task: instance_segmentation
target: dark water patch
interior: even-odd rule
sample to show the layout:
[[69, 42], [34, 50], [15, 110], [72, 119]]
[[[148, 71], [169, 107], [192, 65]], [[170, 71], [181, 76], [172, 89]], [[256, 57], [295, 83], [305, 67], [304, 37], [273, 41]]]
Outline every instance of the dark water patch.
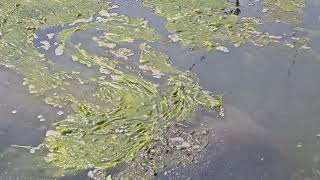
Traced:
[[179, 179], [228, 180], [232, 179], [237, 180], [258, 180], [262, 179], [285, 180], [290, 180], [290, 169], [291, 167], [284, 154], [277, 149], [269, 138], [267, 130], [255, 122], [251, 115], [241, 109], [226, 105], [226, 113], [227, 115], [225, 119], [216, 119], [213, 114], [203, 111], [199, 115], [193, 123], [202, 124], [208, 128], [213, 128], [212, 134], [208, 148], [200, 154], [200, 156], [196, 158], [194, 163], [190, 165], [180, 165], [176, 167], [170, 167], [161, 172], [157, 178], [158, 179]]
[[[234, 50], [229, 57], [216, 55], [206, 55], [208, 60], [198, 64], [193, 70], [199, 74], [201, 84], [208, 89], [214, 89], [225, 93], [224, 102], [229, 103], [241, 108], [251, 114], [254, 121], [264, 127], [270, 133], [266, 138], [271, 139], [274, 147], [284, 155], [290, 164], [297, 168], [302, 168], [311, 169], [314, 164], [312, 160], [314, 156], [318, 157], [319, 147], [315, 137], [319, 133], [318, 129], [320, 125], [317, 119], [320, 115], [318, 110], [320, 99], [319, 93], [320, 88], [318, 79], [320, 64], [311, 54], [302, 54], [296, 57], [295, 63], [291, 64], [295, 51], [282, 46], [277, 46], [263, 49], [259, 48], [245, 47]], [[302, 143], [303, 147], [300, 149], [298, 143]], [[225, 115], [228, 116], [228, 110]]]
[[265, 180], [290, 180], [290, 176], [285, 159], [275, 150], [270, 147], [270, 145], [266, 144], [262, 141], [253, 137], [244, 139], [238, 138], [237, 141], [232, 143], [225, 141], [211, 145], [210, 150], [203, 153], [199, 161], [189, 167], [183, 168], [177, 167], [172, 170], [168, 170], [160, 173], [158, 179], [178, 179], [207, 180]]

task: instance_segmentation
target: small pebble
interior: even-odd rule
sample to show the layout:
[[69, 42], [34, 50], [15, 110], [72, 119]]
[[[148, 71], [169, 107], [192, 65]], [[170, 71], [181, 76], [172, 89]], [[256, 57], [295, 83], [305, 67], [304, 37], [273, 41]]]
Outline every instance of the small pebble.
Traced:
[[57, 115], [61, 116], [62, 114], [63, 116], [64, 112], [60, 110], [60, 111], [57, 112]]
[[117, 4], [113, 5], [111, 5], [113, 6], [108, 9], [118, 9], [119, 7], [119, 5], [115, 5]]
[[266, 13], [270, 10], [267, 8], [263, 8], [262, 11], [264, 13]]
[[229, 49], [223, 46], [219, 46], [215, 48], [217, 49], [215, 50], [223, 51], [221, 52], [229, 53], [230, 52]]

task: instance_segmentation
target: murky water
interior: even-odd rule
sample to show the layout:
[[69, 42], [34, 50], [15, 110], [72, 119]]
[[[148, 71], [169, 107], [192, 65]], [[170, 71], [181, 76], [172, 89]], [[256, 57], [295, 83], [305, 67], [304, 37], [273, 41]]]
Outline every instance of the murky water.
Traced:
[[[156, 44], [159, 50], [168, 54], [175, 65], [181, 68], [191, 70], [197, 74], [203, 87], [222, 95], [226, 109], [226, 119], [220, 120], [205, 112], [195, 119], [195, 123], [203, 123], [215, 129], [215, 133], [207, 150], [202, 153], [198, 162], [186, 167], [177, 167], [173, 169], [167, 169], [159, 174], [159, 179], [199, 179], [232, 180], [298, 180], [309, 177], [313, 180], [320, 179], [320, 113], [319, 109], [320, 105], [320, 40], [319, 34], [315, 33], [311, 43], [312, 53], [280, 45], [276, 45], [262, 48], [250, 46], [243, 46], [239, 48], [230, 48], [231, 53], [199, 51], [188, 51], [177, 44]], [[59, 110], [46, 105], [38, 98], [28, 94], [22, 83], [22, 78], [6, 69], [0, 67], [0, 151], [14, 144], [37, 146], [42, 140], [52, 121], [63, 117], [56, 114]], [[148, 9], [142, 8], [140, 2], [118, 0], [114, 2], [121, 7], [115, 11], [135, 17], [144, 18], [165, 38], [169, 33], [165, 28], [165, 20]], [[304, 27], [312, 31], [320, 31], [320, 5], [316, 0], [308, 3], [304, 14]], [[78, 42], [85, 42], [85, 49], [93, 53], [103, 53], [100, 49], [92, 44], [91, 36], [98, 33], [93, 30], [74, 34], [71, 41]], [[274, 24], [266, 24], [260, 28], [278, 35], [291, 35], [293, 27]], [[47, 52], [40, 49], [48, 58], [58, 64], [58, 68], [65, 69], [76, 68], [81, 72], [81, 66], [77, 66], [71, 61], [63, 62], [63, 57], [55, 59], [53, 50]], [[253, 6], [247, 6], [248, 1], [240, 1], [242, 14], [259, 15], [261, 8], [258, 2]], [[39, 38], [45, 40], [46, 33], [58, 33], [59, 28], [45, 29], [38, 32]], [[86, 172], [82, 175], [74, 177], [74, 179], [86, 179]], [[35, 42], [35, 46], [39, 46], [39, 42]], [[91, 75], [96, 73], [85, 71]]]

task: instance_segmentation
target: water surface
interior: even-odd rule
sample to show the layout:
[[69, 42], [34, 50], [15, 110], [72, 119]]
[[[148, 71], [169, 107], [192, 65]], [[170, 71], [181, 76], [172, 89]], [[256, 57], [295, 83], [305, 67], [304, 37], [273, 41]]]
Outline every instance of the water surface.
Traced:
[[[226, 110], [226, 119], [218, 119], [206, 112], [200, 113], [193, 123], [203, 123], [215, 130], [210, 145], [201, 155], [198, 162], [186, 167], [180, 167], [168, 168], [159, 174], [159, 179], [189, 179], [240, 180], [298, 180], [309, 177], [315, 180], [320, 178], [319, 170], [320, 166], [320, 110], [320, 79], [320, 36], [315, 32], [310, 44], [313, 51], [309, 52], [295, 48], [289, 48], [283, 45], [276, 45], [264, 47], [244, 46], [237, 48], [230, 48], [231, 53], [215, 52], [209, 52], [205, 50], [191, 51], [184, 48], [177, 43], [165, 44], [156, 44], [159, 50], [169, 55], [175, 66], [195, 72], [199, 77], [201, 86], [206, 89], [222, 95]], [[42, 140], [52, 121], [63, 118], [56, 114], [59, 110], [46, 105], [39, 98], [28, 94], [25, 87], [23, 87], [21, 77], [4, 68], [0, 68], [0, 151], [13, 144], [38, 146]], [[140, 1], [121, 1], [116, 0], [115, 3], [121, 5], [117, 12], [135, 17], [146, 18], [162, 37], [166, 37], [170, 34], [165, 28], [165, 19], [156, 15], [149, 9], [143, 8]], [[320, 3], [310, 1], [305, 9], [303, 26], [311, 31], [320, 32]], [[102, 53], [101, 49], [93, 45], [91, 37], [99, 32], [92, 31], [73, 34], [72, 42], [84, 42], [85, 48], [96, 54]], [[291, 36], [294, 26], [278, 24], [266, 24], [260, 28], [278, 35]], [[75, 68], [73, 61], [64, 62], [54, 56], [54, 47], [47, 51], [39, 50], [51, 60], [57, 63], [61, 69], [68, 70]], [[248, 6], [249, 1], [240, 1], [242, 15], [260, 15], [262, 10], [259, 2], [254, 6]], [[38, 31], [40, 40], [44, 40], [48, 32], [56, 33], [60, 28], [53, 28]], [[86, 172], [72, 179], [87, 179]], [[40, 121], [39, 115], [45, 116], [45, 121]], [[76, 66], [77, 70], [81, 71], [81, 67]], [[85, 72], [91, 75], [96, 72]], [[39, 42], [35, 42], [35, 46], [39, 46]]]

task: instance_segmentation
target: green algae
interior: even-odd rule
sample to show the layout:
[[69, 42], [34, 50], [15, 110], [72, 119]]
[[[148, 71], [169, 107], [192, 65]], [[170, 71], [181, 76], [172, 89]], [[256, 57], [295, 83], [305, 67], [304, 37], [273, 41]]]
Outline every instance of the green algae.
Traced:
[[301, 21], [301, 14], [306, 0], [296, 0], [292, 1], [288, 0], [267, 0], [263, 2], [264, 6], [270, 10], [271, 12], [261, 18], [251, 17], [243, 17], [233, 14], [235, 8], [233, 3], [227, 1], [219, 0], [206, 1], [204, 0], [180, 0], [176, 1], [164, 0], [144, 0], [144, 5], [153, 9], [158, 14], [166, 18], [167, 20], [167, 29], [174, 35], [170, 35], [171, 39], [174, 37], [173, 41], [181, 41], [184, 46], [192, 49], [202, 47], [208, 48], [209, 51], [214, 50], [218, 47], [224, 46], [232, 44], [236, 47], [245, 44], [252, 44], [261, 47], [272, 43], [276, 43], [280, 42], [271, 38], [269, 33], [258, 32], [257, 27], [263, 22], [276, 19], [281, 21], [284, 23], [290, 23], [295, 24]]
[[302, 22], [303, 9], [305, 6], [306, 0], [265, 0], [263, 5], [271, 10], [271, 14], [267, 16], [268, 19], [281, 21], [281, 22], [289, 24], [298, 24]]
[[[24, 85], [28, 87], [30, 93], [37, 95], [47, 103], [58, 108], [64, 108], [71, 107], [73, 111], [65, 119], [55, 123], [54, 128], [60, 135], [46, 137], [41, 147], [47, 153], [45, 159], [48, 165], [61, 168], [70, 171], [81, 170], [89, 168], [106, 169], [112, 168], [119, 164], [132, 160], [140, 150], [164, 132], [164, 127], [171, 121], [185, 121], [191, 118], [199, 104], [212, 110], [223, 110], [220, 100], [211, 93], [201, 88], [195, 75], [191, 72], [178, 70], [171, 65], [168, 57], [164, 54], [156, 51], [149, 43], [160, 39], [155, 30], [149, 27], [146, 21], [108, 12], [111, 4], [96, 1], [74, 0], [47, 1], [31, 0], [19, 2], [21, 1], [0, 2], [1, 39], [0, 44], [0, 64], [14, 70], [24, 78]], [[96, 69], [97, 77], [82, 77], [80, 73], [68, 70], [64, 71], [58, 70], [55, 64], [38, 52], [33, 45], [32, 40], [38, 28], [45, 28], [59, 26], [68, 26], [58, 34], [59, 46], [63, 48], [64, 60], [75, 61], [79, 66], [84, 64], [86, 69]], [[70, 39], [75, 32], [85, 31], [91, 28], [102, 31], [103, 35], [93, 38], [99, 46], [105, 47], [106, 51], [119, 56], [120, 60], [91, 54], [80, 44], [72, 44]], [[133, 50], [119, 47], [122, 43], [138, 43], [137, 39], [144, 42], [139, 45], [141, 51], [139, 62], [131, 61]], [[152, 77], [162, 78], [164, 82], [157, 84], [146, 77], [150, 71], [153, 73]], [[128, 72], [119, 69], [117, 65], [125, 65], [133, 70]], [[90, 93], [82, 94], [82, 88], [92, 87]], [[117, 44], [111, 46], [102, 42]], [[94, 16], [98, 16], [94, 21]]]
[[[182, 72], [172, 67], [168, 62], [168, 57], [158, 52], [143, 48], [141, 55], [140, 62], [144, 62], [144, 66], [155, 68], [169, 76], [168, 82], [159, 89], [155, 84], [146, 81], [140, 77], [135, 75], [126, 74], [101, 62], [106, 59], [89, 54], [83, 49], [79, 49], [78, 54], [86, 54], [79, 59], [87, 59], [94, 60], [90, 63], [106, 70], [111, 77], [108, 81], [99, 82], [100, 86], [95, 95], [111, 106], [98, 107], [85, 102], [80, 103], [74, 102], [77, 106], [73, 108], [76, 113], [69, 115], [66, 119], [55, 124], [56, 130], [60, 132], [63, 136], [47, 138], [44, 144], [50, 151], [47, 160], [52, 163], [60, 167], [67, 169], [82, 169], [91, 168], [104, 169], [113, 167], [120, 163], [133, 159], [138, 152], [146, 145], [161, 134], [163, 128], [169, 122], [173, 120], [178, 121], [184, 121], [190, 118], [195, 110], [197, 104], [203, 105], [213, 110], [218, 110], [222, 108], [219, 100], [206, 91], [202, 89], [197, 85], [197, 81], [190, 72]], [[152, 49], [150, 46], [144, 44], [140, 47], [147, 47]], [[158, 63], [152, 63], [153, 60]]]
[[245, 43], [261, 43], [267, 40], [266, 34], [260, 34], [255, 32], [256, 26], [260, 23], [254, 18], [241, 18], [233, 14], [225, 14], [225, 12], [234, 8], [233, 4], [223, 0], [203, 1], [191, 1], [187, 0], [175, 1], [149, 0], [145, 0], [144, 4], [154, 9], [159, 15], [166, 17], [168, 21], [167, 25], [167, 29], [181, 39], [182, 43], [187, 47], [193, 48], [200, 47], [206, 47], [210, 50], [214, 50], [215, 47], [232, 43], [238, 46]]

